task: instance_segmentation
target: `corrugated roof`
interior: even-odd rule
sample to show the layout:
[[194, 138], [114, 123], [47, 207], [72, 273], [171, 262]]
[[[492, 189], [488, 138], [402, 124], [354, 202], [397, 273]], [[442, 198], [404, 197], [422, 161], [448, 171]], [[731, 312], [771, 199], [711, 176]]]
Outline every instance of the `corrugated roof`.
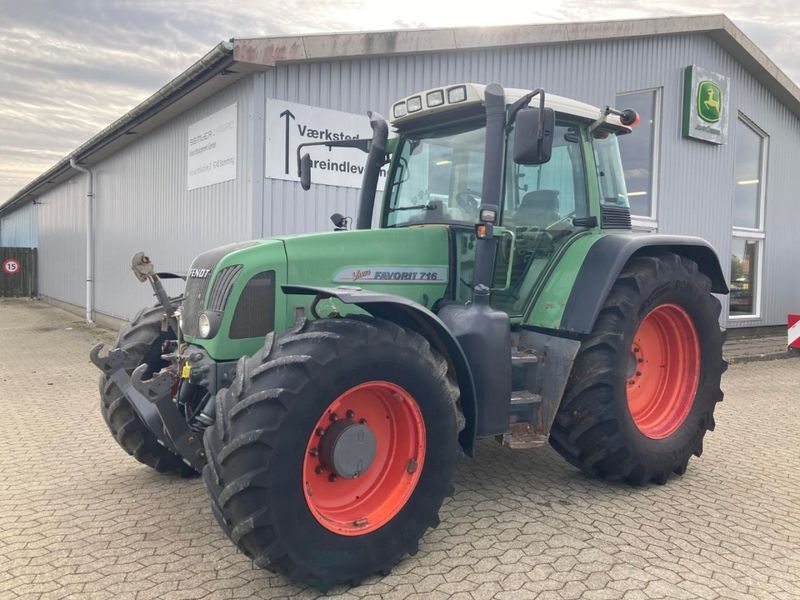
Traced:
[[191, 67], [146, 100], [94, 136], [7, 200], [0, 208], [0, 215], [34, 198], [71, 176], [70, 158], [87, 165], [95, 163], [135, 140], [135, 134], [145, 133], [249, 73], [272, 68], [282, 63], [309, 62], [371, 56], [383, 56], [503, 47], [562, 44], [577, 42], [682, 34], [704, 34], [716, 41], [793, 113], [800, 118], [800, 88], [724, 14], [591, 22], [364, 32], [235, 39], [218, 45]]

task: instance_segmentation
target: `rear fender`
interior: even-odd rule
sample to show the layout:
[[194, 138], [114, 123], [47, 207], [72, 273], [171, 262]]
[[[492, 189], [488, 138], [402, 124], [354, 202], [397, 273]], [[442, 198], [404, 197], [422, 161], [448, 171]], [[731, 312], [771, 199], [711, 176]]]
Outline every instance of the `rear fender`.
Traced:
[[461, 407], [465, 418], [465, 426], [459, 435], [459, 442], [465, 454], [472, 457], [476, 435], [477, 402], [474, 383], [471, 369], [461, 346], [445, 325], [436, 315], [420, 304], [401, 296], [377, 293], [359, 288], [351, 287], [339, 287], [335, 288], [308, 286], [283, 285], [282, 289], [285, 294], [302, 295], [314, 295], [322, 299], [334, 298], [345, 304], [355, 305], [372, 315], [412, 329], [425, 337], [437, 351], [446, 358], [459, 387]]
[[689, 258], [697, 263], [699, 270], [710, 278], [713, 293], [728, 294], [728, 287], [716, 252], [707, 241], [699, 237], [652, 234], [632, 235], [618, 235], [612, 234], [603, 237], [593, 244], [580, 267], [575, 283], [567, 301], [559, 330], [582, 336], [591, 333], [598, 315], [613, 285], [627, 262], [633, 257], [668, 251]]

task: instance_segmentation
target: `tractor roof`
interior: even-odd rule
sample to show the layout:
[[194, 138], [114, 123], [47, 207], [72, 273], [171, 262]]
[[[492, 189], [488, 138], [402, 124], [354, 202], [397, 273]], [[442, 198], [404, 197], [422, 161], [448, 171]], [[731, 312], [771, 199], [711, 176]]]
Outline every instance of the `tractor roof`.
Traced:
[[[394, 103], [390, 115], [390, 121], [393, 126], [401, 126], [412, 122], [421, 117], [443, 112], [464, 106], [484, 104], [486, 85], [473, 83], [460, 83], [452, 85], [441, 86], [412, 94]], [[545, 106], [551, 108], [557, 113], [574, 116], [593, 121], [604, 115], [601, 108], [576, 100], [545, 92]], [[532, 90], [509, 88], [504, 88], [506, 104], [511, 104], [531, 92]], [[621, 132], [627, 133], [631, 130], [621, 124], [618, 116], [608, 115], [604, 118], [610, 126]], [[538, 99], [532, 101], [533, 106], [538, 103]]]

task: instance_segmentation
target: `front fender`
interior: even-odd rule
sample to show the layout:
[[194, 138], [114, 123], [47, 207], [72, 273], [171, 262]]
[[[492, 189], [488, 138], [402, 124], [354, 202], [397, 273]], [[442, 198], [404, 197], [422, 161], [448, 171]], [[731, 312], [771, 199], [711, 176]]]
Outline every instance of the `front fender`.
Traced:
[[658, 251], [670, 251], [694, 260], [698, 265], [699, 270], [711, 279], [713, 293], [728, 294], [728, 287], [717, 255], [710, 243], [700, 237], [654, 234], [611, 234], [603, 237], [591, 246], [579, 270], [573, 287], [567, 301], [559, 329], [575, 334], [591, 334], [596, 319], [612, 287], [625, 265], [632, 257]]
[[334, 298], [345, 304], [355, 305], [376, 317], [391, 321], [414, 330], [424, 336], [438, 352], [446, 358], [457, 379], [460, 392], [461, 407], [465, 418], [465, 428], [459, 433], [459, 442], [466, 455], [472, 457], [476, 435], [477, 402], [473, 377], [469, 364], [461, 346], [442, 321], [433, 313], [423, 306], [402, 296], [378, 293], [354, 287], [338, 287], [334, 288], [310, 286], [282, 285], [283, 294], [313, 295], [323, 298]]

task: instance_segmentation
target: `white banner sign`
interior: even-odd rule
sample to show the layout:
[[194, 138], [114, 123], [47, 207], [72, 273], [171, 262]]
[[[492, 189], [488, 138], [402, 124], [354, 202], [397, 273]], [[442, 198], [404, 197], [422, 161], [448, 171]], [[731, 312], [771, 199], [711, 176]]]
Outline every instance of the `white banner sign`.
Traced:
[[201, 120], [188, 126], [188, 158], [187, 189], [191, 190], [234, 179], [236, 174], [237, 103], [235, 103]]
[[[281, 179], [299, 182], [297, 158], [297, 147], [303, 143], [357, 139], [372, 139], [372, 132], [367, 115], [360, 115], [267, 98], [266, 109], [266, 154], [265, 174], [267, 178]], [[308, 153], [312, 160], [311, 180], [312, 184], [318, 184], [360, 188], [367, 155], [359, 149], [349, 148], [337, 148], [329, 149], [323, 146], [314, 146], [301, 149], [301, 154]], [[387, 169], [383, 167], [379, 178], [378, 189], [383, 189]]]

